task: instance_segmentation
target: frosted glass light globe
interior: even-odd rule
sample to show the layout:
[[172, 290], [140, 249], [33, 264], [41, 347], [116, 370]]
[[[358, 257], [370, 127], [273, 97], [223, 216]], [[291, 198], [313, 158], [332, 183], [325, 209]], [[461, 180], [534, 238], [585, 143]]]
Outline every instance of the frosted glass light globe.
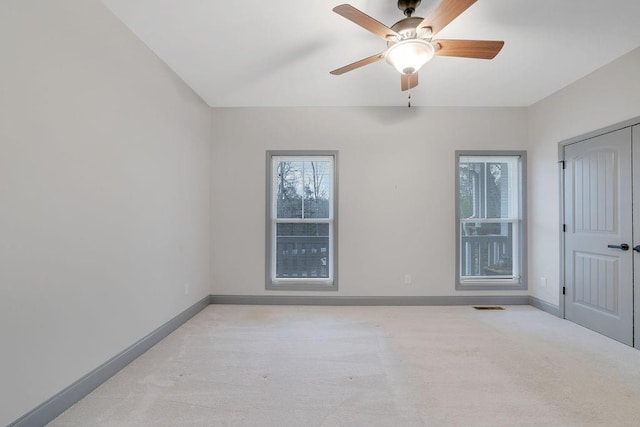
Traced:
[[428, 41], [420, 39], [407, 39], [390, 46], [385, 55], [387, 62], [395, 67], [398, 72], [407, 75], [412, 74], [417, 71], [427, 62], [432, 59], [435, 53], [435, 49]]

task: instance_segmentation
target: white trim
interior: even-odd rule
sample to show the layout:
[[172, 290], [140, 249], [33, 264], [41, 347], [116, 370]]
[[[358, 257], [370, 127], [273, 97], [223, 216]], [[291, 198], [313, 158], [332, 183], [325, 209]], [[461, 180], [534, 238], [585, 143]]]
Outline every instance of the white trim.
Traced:
[[[337, 192], [337, 151], [267, 151], [267, 218], [266, 224], [268, 228], [266, 232], [267, 239], [266, 246], [266, 290], [337, 290]], [[279, 224], [326, 224], [328, 230], [327, 235], [322, 237], [327, 239], [326, 261], [327, 271], [323, 271], [328, 277], [299, 276], [295, 277], [277, 277], [278, 255], [277, 251], [278, 243], [277, 229]], [[297, 177], [300, 173], [303, 179], [300, 183], [296, 183], [296, 190], [298, 194], [303, 195], [305, 186], [304, 179], [307, 175], [304, 170], [304, 164], [311, 162], [322, 162], [326, 164], [326, 178], [327, 182], [322, 185], [329, 189], [329, 211], [327, 217], [319, 218], [304, 218], [304, 202], [301, 208], [301, 218], [278, 218], [277, 198], [278, 188], [278, 178], [277, 173], [278, 165], [283, 162], [302, 162], [302, 171], [294, 171]]]
[[[526, 151], [471, 151], [457, 150], [455, 158], [455, 178], [456, 252], [456, 290], [520, 290], [527, 289], [526, 276]], [[511, 274], [506, 275], [476, 276], [463, 276], [463, 240], [468, 229], [464, 229], [466, 224], [511, 224]], [[476, 210], [478, 199], [474, 189], [472, 208], [474, 214], [483, 218], [472, 217], [461, 218], [460, 188], [461, 184], [460, 173], [460, 164], [482, 163], [484, 177], [474, 186], [480, 186], [480, 191], [483, 192], [484, 206], [479, 207], [480, 211]], [[486, 165], [492, 163], [504, 163], [508, 164], [508, 170], [504, 176], [507, 181], [505, 190], [509, 193], [508, 206], [501, 208], [500, 214], [508, 217], [487, 218], [487, 188], [489, 172]]]

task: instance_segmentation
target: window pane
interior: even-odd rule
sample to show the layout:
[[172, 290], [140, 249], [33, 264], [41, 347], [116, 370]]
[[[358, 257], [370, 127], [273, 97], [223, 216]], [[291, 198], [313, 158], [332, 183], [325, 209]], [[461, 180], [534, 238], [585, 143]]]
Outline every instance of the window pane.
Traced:
[[302, 218], [303, 190], [303, 162], [299, 161], [276, 161], [276, 205], [278, 218]]
[[485, 164], [486, 199], [486, 205], [487, 207], [486, 218], [508, 218], [510, 214], [509, 209], [510, 205], [509, 182], [509, 163], [489, 162]]
[[461, 162], [459, 166], [459, 200], [460, 218], [483, 218], [484, 196], [484, 163], [475, 162], [463, 163]]
[[329, 278], [329, 224], [307, 223], [285, 224], [279, 223], [277, 227], [276, 234], [276, 278]]
[[514, 276], [513, 265], [513, 223], [507, 222], [484, 223], [464, 222], [461, 226], [460, 234], [461, 238], [460, 252], [460, 275], [463, 280], [465, 276], [477, 277], [488, 276]]
[[327, 161], [305, 161], [303, 164], [304, 178], [304, 218], [329, 218], [331, 182], [331, 162]]
[[459, 215], [460, 219], [477, 218], [515, 218], [519, 216], [517, 199], [518, 195], [517, 190], [518, 183], [512, 181], [517, 181], [518, 173], [518, 158], [514, 156], [500, 158], [496, 156], [487, 158], [477, 157], [461, 157], [458, 170], [459, 176], [459, 186], [458, 190], [459, 204]]
[[329, 218], [331, 191], [332, 165], [330, 161], [322, 160], [318, 161], [298, 160], [287, 161], [281, 160], [277, 162], [276, 191], [277, 218]]

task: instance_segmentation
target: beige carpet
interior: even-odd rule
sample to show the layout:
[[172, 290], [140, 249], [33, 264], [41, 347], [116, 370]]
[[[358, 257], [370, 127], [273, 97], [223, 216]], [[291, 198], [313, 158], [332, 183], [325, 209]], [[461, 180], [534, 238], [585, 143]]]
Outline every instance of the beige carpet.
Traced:
[[640, 426], [640, 352], [576, 325], [527, 306], [506, 306], [504, 311], [477, 311], [470, 307], [349, 307], [212, 305], [55, 420], [50, 426], [477, 426]]

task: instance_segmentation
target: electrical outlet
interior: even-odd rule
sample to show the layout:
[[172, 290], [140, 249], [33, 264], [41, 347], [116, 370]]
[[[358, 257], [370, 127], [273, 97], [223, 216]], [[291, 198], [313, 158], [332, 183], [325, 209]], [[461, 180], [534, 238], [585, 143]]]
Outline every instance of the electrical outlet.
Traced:
[[184, 286], [184, 295], [188, 295], [190, 291], [190, 285], [189, 283], [185, 283]]
[[412, 278], [410, 274], [405, 274], [404, 277], [404, 284], [407, 285], [411, 284], [412, 282]]
[[540, 280], [540, 287], [545, 288], [547, 288], [547, 278], [545, 277], [541, 277]]

